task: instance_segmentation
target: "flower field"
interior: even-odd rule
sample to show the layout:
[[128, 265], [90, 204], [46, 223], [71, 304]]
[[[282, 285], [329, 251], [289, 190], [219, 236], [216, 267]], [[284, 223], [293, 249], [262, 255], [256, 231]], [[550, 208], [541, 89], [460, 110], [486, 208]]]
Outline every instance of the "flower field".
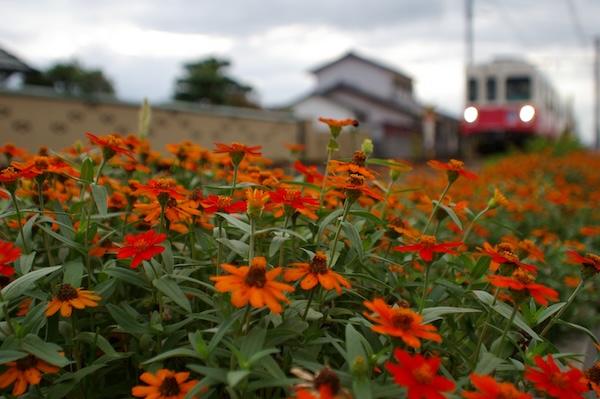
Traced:
[[580, 398], [600, 392], [600, 362], [585, 367], [583, 354], [562, 352], [561, 337], [574, 332], [600, 346], [592, 331], [600, 320], [596, 273], [600, 273], [600, 156], [583, 149], [556, 151], [549, 147], [533, 152], [514, 153], [473, 165], [457, 160], [432, 160], [423, 165], [372, 158], [372, 144], [367, 140], [351, 159], [337, 159], [337, 136], [355, 128], [357, 121], [320, 118], [330, 129], [326, 166], [300, 162], [301, 146], [288, 145], [289, 161], [276, 163], [262, 157], [259, 143], [217, 143], [210, 150], [188, 142], [170, 144], [164, 157], [141, 136], [87, 134], [69, 149], [42, 148], [34, 156], [7, 143], [1, 147], [0, 183], [0, 394], [7, 398], [139, 398], [156, 399], [211, 398], [325, 398], [473, 398], [477, 399]]

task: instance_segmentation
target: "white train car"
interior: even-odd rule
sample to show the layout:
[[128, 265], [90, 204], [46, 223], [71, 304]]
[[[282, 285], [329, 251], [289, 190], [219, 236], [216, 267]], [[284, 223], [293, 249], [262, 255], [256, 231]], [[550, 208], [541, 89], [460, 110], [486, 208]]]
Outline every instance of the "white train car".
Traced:
[[461, 133], [463, 137], [474, 138], [482, 145], [503, 142], [522, 143], [527, 137], [540, 136], [557, 139], [568, 127], [570, 120], [567, 109], [546, 77], [532, 65], [524, 61], [511, 59], [499, 59], [489, 63], [468, 66], [466, 72], [467, 85], [465, 110], [461, 124]]

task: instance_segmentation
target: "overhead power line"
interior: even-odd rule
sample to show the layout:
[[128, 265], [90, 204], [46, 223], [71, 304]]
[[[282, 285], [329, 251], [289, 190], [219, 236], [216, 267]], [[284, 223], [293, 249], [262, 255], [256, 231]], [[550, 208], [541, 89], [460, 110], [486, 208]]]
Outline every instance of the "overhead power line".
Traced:
[[566, 0], [567, 5], [571, 18], [576, 35], [579, 41], [582, 46], [587, 46], [587, 36], [584, 32], [576, 9], [573, 0]]

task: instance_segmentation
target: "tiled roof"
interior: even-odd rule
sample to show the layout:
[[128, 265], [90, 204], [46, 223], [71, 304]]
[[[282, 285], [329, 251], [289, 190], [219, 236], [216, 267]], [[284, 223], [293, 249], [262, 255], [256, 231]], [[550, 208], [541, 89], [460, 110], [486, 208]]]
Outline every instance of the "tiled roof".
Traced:
[[15, 56], [0, 48], [0, 71], [5, 72], [31, 72], [35, 70], [20, 60]]

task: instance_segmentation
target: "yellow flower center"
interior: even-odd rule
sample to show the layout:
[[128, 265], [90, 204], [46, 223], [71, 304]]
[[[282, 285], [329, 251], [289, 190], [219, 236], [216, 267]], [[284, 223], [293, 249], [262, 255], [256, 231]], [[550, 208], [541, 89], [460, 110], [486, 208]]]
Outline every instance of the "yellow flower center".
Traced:
[[349, 185], [352, 186], [356, 187], [361, 186], [364, 184], [365, 177], [359, 174], [351, 174], [348, 180]]
[[158, 178], [160, 179], [156, 179], [155, 186], [160, 189], [168, 189], [172, 188], [176, 186], [176, 182], [174, 179], [162, 178]]
[[36, 168], [40, 170], [47, 170], [50, 164], [49, 158], [44, 156], [36, 156], [34, 159], [34, 163]]
[[29, 355], [16, 361], [16, 369], [20, 371], [26, 371], [35, 367], [36, 366], [38, 361], [36, 357], [30, 354]]
[[171, 397], [175, 396], [179, 394], [181, 390], [179, 384], [176, 379], [173, 375], [168, 375], [170, 376], [165, 377], [161, 383], [159, 387], [159, 392], [160, 390], [161, 397]]
[[244, 280], [244, 281], [248, 286], [261, 288], [264, 287], [267, 282], [266, 273], [266, 259], [263, 257], [257, 257], [253, 259], [248, 272]]
[[422, 235], [420, 239], [420, 242], [423, 248], [425, 248], [429, 249], [434, 247], [437, 243], [435, 236]]
[[309, 267], [309, 272], [312, 274], [327, 274], [328, 270], [327, 263], [327, 255], [319, 251], [315, 255]]
[[146, 250], [149, 248], [149, 244], [146, 240], [142, 239], [139, 239], [133, 246], [137, 252], [141, 252]]
[[78, 296], [77, 290], [70, 284], [62, 284], [59, 289], [57, 296], [57, 299], [62, 302], [66, 302], [73, 299], [77, 298]]
[[463, 170], [464, 166], [464, 162], [458, 160], [452, 159], [448, 162], [448, 165], [450, 169], [458, 171]]
[[595, 267], [600, 268], [600, 256], [593, 254], [589, 253], [587, 254], [586, 254], [585, 258], [593, 262]]
[[220, 210], [224, 210], [227, 207], [231, 205], [232, 199], [230, 196], [219, 195], [217, 198], [217, 204]]
[[330, 389], [332, 394], [335, 395], [339, 392], [341, 388], [341, 384], [339, 379], [336, 373], [327, 367], [317, 373], [314, 378], [313, 382], [315, 390], [319, 390], [322, 385], [327, 385]]
[[395, 313], [391, 319], [391, 324], [396, 328], [404, 330], [409, 330], [414, 321], [414, 313], [409, 309], [401, 308], [397, 308], [399, 309], [395, 309]]
[[419, 367], [414, 369], [412, 372], [412, 374], [417, 381], [421, 384], [424, 385], [428, 385], [432, 382], [434, 375], [433, 371], [429, 365], [425, 363]]
[[0, 172], [3, 178], [8, 179], [14, 179], [17, 175], [17, 173], [13, 167], [7, 167]]
[[291, 189], [286, 189], [285, 191], [285, 195], [284, 197], [286, 201], [297, 201], [300, 197], [301, 193], [297, 190]]
[[352, 164], [357, 165], [361, 167], [364, 167], [366, 159], [366, 155], [361, 151], [355, 151], [353, 158], [351, 162]]
[[109, 144], [109, 145], [118, 147], [122, 145], [124, 143], [123, 142], [119, 137], [112, 135], [108, 135], [104, 137], [103, 136], [103, 140]]
[[531, 275], [524, 271], [520, 270], [516, 270], [512, 275], [515, 280], [522, 284], [526, 285], [530, 284], [534, 282], [534, 278]]

